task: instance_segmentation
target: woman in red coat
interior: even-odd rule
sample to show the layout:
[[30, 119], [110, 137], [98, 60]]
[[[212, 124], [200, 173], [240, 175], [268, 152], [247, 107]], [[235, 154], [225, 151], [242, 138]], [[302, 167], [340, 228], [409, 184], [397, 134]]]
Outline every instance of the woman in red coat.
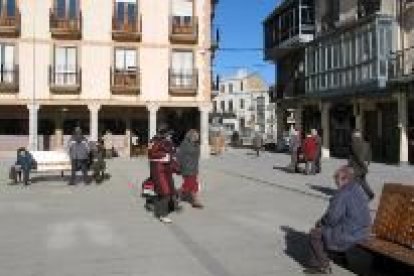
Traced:
[[174, 153], [174, 147], [172, 142], [167, 137], [167, 127], [161, 127], [158, 131], [157, 135], [152, 138], [149, 144], [148, 151], [148, 156], [150, 163], [150, 176], [155, 186], [155, 192], [157, 195], [154, 206], [154, 210], [155, 216], [165, 223], [171, 223], [172, 221], [168, 216], [170, 209], [170, 203], [174, 201], [175, 191], [173, 180], [173, 170], [171, 165], [172, 157]]
[[315, 163], [317, 155], [317, 142], [315, 137], [310, 134], [308, 134], [305, 139], [303, 143], [303, 149], [304, 155], [306, 162], [306, 166], [305, 173], [308, 174], [315, 174]]

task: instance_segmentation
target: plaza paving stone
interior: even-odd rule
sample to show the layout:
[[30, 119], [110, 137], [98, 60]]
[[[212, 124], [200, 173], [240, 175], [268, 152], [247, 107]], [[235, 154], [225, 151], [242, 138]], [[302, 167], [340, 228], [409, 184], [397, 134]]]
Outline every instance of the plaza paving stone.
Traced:
[[[301, 264], [306, 257], [306, 233], [323, 212], [333, 188], [332, 177], [335, 168], [346, 161], [332, 159], [323, 162], [323, 173], [314, 177], [287, 173], [282, 170], [272, 168], [286, 166], [290, 158], [283, 154], [265, 153], [257, 158], [247, 150], [230, 150], [221, 156], [214, 156], [201, 163], [202, 199], [206, 206], [205, 210], [195, 210], [186, 205], [183, 212], [172, 214], [173, 224], [164, 226], [143, 208], [144, 201], [139, 197], [139, 187], [149, 172], [146, 158], [126, 159], [115, 159], [108, 161], [111, 179], [99, 186], [94, 184], [87, 186], [82, 184], [72, 187], [66, 185], [68, 179], [52, 176], [39, 178], [31, 187], [8, 185], [7, 172], [11, 160], [0, 160], [0, 275], [15, 276], [37, 275], [41, 276], [138, 275], [162, 276], [167, 275], [215, 275], [232, 276], [303, 275]], [[368, 179], [379, 197], [383, 182], [413, 182], [413, 168], [372, 164]], [[357, 270], [353, 272], [334, 266], [334, 275], [355, 275]], [[374, 213], [377, 203], [376, 199], [371, 206]], [[177, 176], [176, 185], [182, 181]]]

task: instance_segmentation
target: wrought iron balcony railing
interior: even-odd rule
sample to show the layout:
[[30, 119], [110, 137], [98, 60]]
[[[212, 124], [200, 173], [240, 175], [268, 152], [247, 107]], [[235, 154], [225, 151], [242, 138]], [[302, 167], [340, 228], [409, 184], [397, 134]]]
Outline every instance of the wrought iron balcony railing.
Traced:
[[51, 33], [53, 38], [60, 39], [67, 39], [76, 40], [81, 38], [82, 34], [82, 14], [80, 11], [74, 16], [65, 15], [60, 17], [58, 9], [54, 8], [50, 10], [50, 27]]
[[7, 66], [3, 64], [0, 67], [0, 92], [13, 93], [18, 91], [19, 89], [19, 69], [18, 65], [8, 66]]
[[129, 16], [125, 16], [121, 19], [114, 15], [112, 19], [112, 34], [113, 40], [120, 41], [125, 41], [136, 42], [141, 40], [142, 32], [142, 19], [141, 15]]
[[53, 66], [49, 66], [49, 85], [52, 92], [57, 93], [69, 94], [78, 93], [81, 91], [81, 79], [82, 73], [80, 68], [71, 71], [69, 70], [64, 71], [58, 70]]
[[138, 94], [140, 90], [140, 72], [138, 69], [132, 70], [118, 70], [111, 67], [111, 90], [113, 94]]
[[4, 10], [0, 13], [0, 37], [16, 37], [20, 36], [21, 22], [21, 17], [19, 9], [16, 8], [14, 11], [14, 14], [10, 14], [7, 10], [2, 9]]
[[197, 43], [198, 39], [198, 18], [194, 16], [172, 16], [170, 20], [170, 38], [171, 42], [180, 43], [185, 43], [192, 44]]
[[198, 69], [188, 70], [183, 70], [169, 69], [169, 89], [171, 95], [184, 96], [193, 96], [197, 93], [198, 85]]

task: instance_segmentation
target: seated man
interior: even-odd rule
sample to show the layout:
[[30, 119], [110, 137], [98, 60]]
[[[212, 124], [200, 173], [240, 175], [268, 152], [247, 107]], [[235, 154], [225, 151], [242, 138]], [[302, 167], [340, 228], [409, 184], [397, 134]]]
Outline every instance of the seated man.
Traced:
[[18, 169], [16, 170], [19, 177], [19, 182], [21, 179], [21, 173], [23, 173], [23, 179], [24, 185], [28, 185], [30, 184], [29, 179], [30, 181], [30, 172], [32, 168], [34, 165], [34, 160], [31, 154], [26, 150], [27, 149], [23, 147], [18, 149], [17, 154], [17, 159], [15, 164]]
[[311, 254], [309, 263], [310, 267], [303, 271], [307, 274], [330, 274], [331, 270], [330, 263], [327, 252], [344, 252], [359, 242], [368, 238], [370, 231], [371, 221], [368, 203], [368, 199], [361, 187], [354, 179], [354, 174], [353, 169], [347, 166], [343, 166], [337, 170], [334, 176], [338, 189], [335, 195], [331, 199], [326, 212], [320, 220], [316, 223], [316, 227], [310, 231], [310, 240]]

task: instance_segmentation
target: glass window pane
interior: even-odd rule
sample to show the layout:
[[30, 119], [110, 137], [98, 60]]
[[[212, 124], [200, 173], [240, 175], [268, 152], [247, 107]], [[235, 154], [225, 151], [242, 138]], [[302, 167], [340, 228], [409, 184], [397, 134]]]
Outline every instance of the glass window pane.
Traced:
[[69, 0], [69, 18], [73, 19], [76, 18], [77, 18], [77, 1], [79, 0]]
[[7, 15], [10, 16], [15, 16], [16, 14], [16, 5], [15, 1], [17, 0], [8, 0], [7, 3]]
[[66, 15], [66, 0], [57, 0], [56, 4], [57, 14], [59, 18], [64, 18]]
[[193, 1], [191, 0], [173, 0], [173, 5], [172, 12], [174, 16], [192, 16], [193, 14]]
[[115, 69], [118, 71], [124, 71], [126, 69], [125, 62], [125, 50], [123, 49], [115, 49]]
[[136, 70], [136, 50], [129, 49], [131, 50], [125, 50], [125, 61], [126, 69], [129, 70]]

